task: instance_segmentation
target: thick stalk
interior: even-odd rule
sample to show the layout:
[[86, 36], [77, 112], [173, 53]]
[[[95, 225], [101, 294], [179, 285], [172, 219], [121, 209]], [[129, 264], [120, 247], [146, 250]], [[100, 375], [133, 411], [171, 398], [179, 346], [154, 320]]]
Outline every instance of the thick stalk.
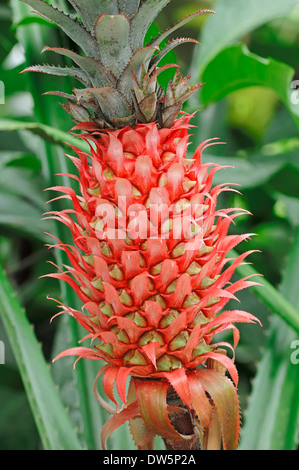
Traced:
[[203, 450], [202, 437], [197, 426], [194, 418], [192, 414], [180, 399], [172, 387], [170, 387], [167, 398], [167, 402], [169, 406], [177, 407], [180, 411], [169, 414], [170, 421], [175, 429], [181, 434], [187, 436], [193, 436], [189, 439], [176, 440], [164, 439], [164, 441], [166, 450]]
[[[217, 412], [215, 408], [214, 411], [213, 418], [208, 429], [202, 431], [200, 426], [192, 412], [182, 402], [172, 387], [170, 387], [168, 392], [167, 401], [169, 407], [175, 407], [181, 411], [169, 413], [169, 417], [174, 428], [181, 434], [187, 436], [193, 436], [189, 439], [173, 440], [164, 439], [166, 450], [220, 450], [222, 441], [221, 438], [221, 430]], [[209, 359], [207, 364], [207, 368], [216, 370], [224, 375], [226, 371], [224, 367], [217, 361]], [[226, 351], [223, 349], [218, 349], [218, 353], [226, 355]]]

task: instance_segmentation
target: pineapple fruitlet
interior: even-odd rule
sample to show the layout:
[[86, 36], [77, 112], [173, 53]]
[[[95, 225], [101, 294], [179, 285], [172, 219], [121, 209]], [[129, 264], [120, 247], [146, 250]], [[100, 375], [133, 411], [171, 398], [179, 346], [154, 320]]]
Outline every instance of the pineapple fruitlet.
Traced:
[[[41, 0], [23, 0], [42, 16], [57, 24], [74, 43], [73, 50], [56, 47], [45, 47], [43, 51], [59, 54], [71, 59], [74, 65], [69, 67], [34, 65], [25, 70], [75, 78], [82, 84], [70, 94], [59, 91], [48, 92], [67, 99], [63, 107], [73, 118], [77, 138], [89, 143], [89, 154], [72, 147], [77, 157], [69, 156], [77, 169], [80, 194], [67, 187], [50, 187], [71, 201], [73, 208], [47, 214], [68, 226], [73, 238], [73, 247], [57, 239], [55, 247], [65, 251], [70, 261], [67, 271], [50, 275], [67, 282], [73, 287], [83, 303], [82, 312], [61, 304], [62, 312], [67, 312], [82, 325], [88, 333], [84, 340], [90, 340], [90, 346], [79, 346], [63, 352], [58, 357], [70, 355], [102, 362], [93, 387], [100, 404], [113, 415], [104, 425], [101, 434], [102, 448], [106, 448], [107, 438], [115, 429], [127, 421], [138, 449], [152, 449], [155, 435], [162, 436], [167, 449], [208, 449], [222, 436], [222, 449], [237, 449], [239, 436], [240, 418], [237, 390], [238, 375], [234, 362], [223, 349], [230, 344], [214, 342], [214, 334], [232, 329], [235, 349], [239, 337], [234, 322], [253, 322], [257, 319], [243, 310], [226, 311], [222, 309], [236, 292], [255, 283], [246, 279], [230, 282], [235, 268], [243, 262], [249, 251], [234, 260], [227, 259], [228, 252], [249, 235], [227, 235], [232, 220], [244, 211], [240, 209], [216, 209], [218, 194], [229, 189], [224, 185], [212, 187], [213, 174], [222, 167], [215, 164], [201, 164], [201, 155], [206, 147], [219, 143], [216, 139], [204, 142], [189, 160], [187, 154], [191, 116], [182, 112], [182, 105], [201, 85], [190, 85], [190, 76], [182, 77], [176, 64], [170, 64], [159, 67], [159, 61], [171, 50], [184, 42], [198, 42], [188, 38], [175, 38], [160, 47], [168, 36], [195, 17], [212, 11], [203, 10], [197, 11], [145, 44], [145, 34], [161, 10], [168, 4], [170, 0], [68, 0], [74, 15], [70, 16]], [[158, 75], [168, 67], [177, 68], [165, 91], [158, 83]], [[100, 376], [107, 399], [100, 395], [96, 383]]]

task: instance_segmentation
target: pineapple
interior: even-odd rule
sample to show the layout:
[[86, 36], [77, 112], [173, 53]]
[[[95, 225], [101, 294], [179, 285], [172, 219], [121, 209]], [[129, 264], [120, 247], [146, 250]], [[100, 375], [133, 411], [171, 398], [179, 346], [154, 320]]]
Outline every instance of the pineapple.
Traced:
[[[216, 210], [217, 198], [221, 192], [229, 189], [224, 185], [213, 187], [213, 174], [222, 167], [214, 164], [201, 164], [201, 156], [206, 147], [219, 143], [216, 138], [202, 143], [191, 159], [187, 158], [191, 115], [182, 112], [182, 104], [202, 86], [190, 84], [190, 76], [182, 77], [176, 63], [159, 67], [159, 61], [171, 50], [184, 42], [198, 42], [188, 38], [175, 38], [160, 49], [161, 42], [191, 19], [210, 11], [200, 9], [145, 44], [145, 34], [161, 10], [168, 4], [170, 0], [68, 0], [75, 13], [73, 17], [51, 6], [43, 0], [22, 0], [44, 17], [60, 26], [74, 43], [74, 50], [46, 47], [42, 50], [62, 55], [72, 60], [75, 65], [63, 68], [47, 65], [34, 65], [25, 70], [75, 78], [82, 84], [70, 94], [60, 91], [48, 92], [67, 99], [63, 106], [73, 119], [78, 138], [88, 143], [90, 150], [88, 154], [75, 147], [71, 158], [77, 170], [80, 194], [67, 187], [51, 187], [72, 201], [73, 209], [48, 214], [70, 228], [74, 246], [65, 245], [60, 239], [55, 246], [67, 253], [70, 263], [66, 272], [52, 273], [52, 277], [68, 282], [74, 289], [83, 303], [82, 312], [62, 304], [62, 310], [75, 318], [86, 330], [90, 345], [76, 347], [61, 353], [58, 358], [69, 355], [104, 362], [95, 380], [94, 391], [101, 405], [113, 415], [102, 428], [102, 447], [106, 448], [107, 437], [119, 426], [129, 420], [131, 432], [138, 449], [152, 449], [155, 435], [163, 436], [167, 449], [208, 449], [214, 433], [221, 432], [223, 449], [236, 449], [239, 435], [238, 376], [234, 362], [222, 348], [228, 344], [216, 343], [213, 336], [228, 329], [233, 329], [235, 347], [238, 341], [238, 331], [233, 322], [254, 322], [257, 318], [241, 310], [225, 311], [224, 307], [236, 292], [254, 283], [246, 279], [230, 282], [231, 276], [249, 253], [242, 254], [227, 268], [227, 252], [250, 235], [228, 235], [229, 225], [242, 210], [230, 209]], [[175, 67], [176, 71], [166, 90], [159, 86], [158, 75], [168, 67]], [[99, 394], [96, 383], [101, 376], [106, 399]], [[218, 432], [216, 422], [221, 423]], [[118, 393], [115, 397], [114, 384]]]

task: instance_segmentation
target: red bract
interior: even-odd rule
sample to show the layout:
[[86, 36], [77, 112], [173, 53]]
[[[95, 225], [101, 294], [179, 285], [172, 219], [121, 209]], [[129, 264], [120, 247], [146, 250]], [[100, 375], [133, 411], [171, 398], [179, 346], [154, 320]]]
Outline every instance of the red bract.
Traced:
[[[252, 314], [239, 310], [228, 311], [223, 309], [238, 291], [257, 283], [247, 279], [231, 282], [232, 275], [250, 252], [246, 252], [233, 261], [227, 257], [230, 250], [251, 235], [228, 235], [229, 228], [235, 217], [245, 212], [241, 209], [216, 209], [217, 198], [223, 191], [232, 190], [225, 185], [212, 186], [214, 172], [223, 168], [219, 165], [201, 163], [201, 154], [207, 146], [219, 143], [216, 139], [201, 144], [192, 159], [186, 158], [190, 115], [185, 115], [168, 128], [161, 128], [154, 122], [116, 130], [102, 130], [92, 123], [79, 124], [73, 129], [84, 132], [77, 136], [90, 144], [89, 155], [74, 147], [77, 157], [70, 157], [78, 171], [79, 194], [67, 187], [50, 187], [71, 201], [73, 208], [47, 214], [65, 224], [70, 229], [74, 244], [70, 246], [57, 239], [54, 246], [66, 252], [70, 262], [65, 271], [49, 275], [67, 282], [74, 288], [84, 305], [80, 312], [62, 304], [62, 312], [67, 312], [85, 328], [90, 345], [75, 347], [61, 353], [58, 357], [69, 355], [106, 362], [97, 375], [103, 377], [103, 388], [112, 405], [99, 395], [95, 381], [95, 392], [100, 402], [113, 416], [102, 428], [102, 445], [105, 449], [107, 437], [119, 426], [129, 420], [133, 437], [139, 449], [151, 448], [154, 436], [158, 434], [166, 440], [183, 441], [187, 447], [194, 437], [193, 433], [184, 435], [175, 428], [173, 417], [180, 412], [189, 413], [204, 445], [206, 435], [217, 415], [220, 425], [224, 450], [237, 448], [239, 434], [238, 375], [233, 359], [222, 353], [226, 343], [217, 343], [215, 335], [228, 329], [233, 329], [234, 343], [231, 350], [237, 346], [239, 335], [234, 323], [258, 321]], [[180, 402], [174, 405], [167, 399], [172, 389]], [[126, 385], [130, 379], [130, 388], [126, 395]], [[114, 395], [114, 384], [120, 397]], [[119, 409], [119, 398], [123, 404]]]

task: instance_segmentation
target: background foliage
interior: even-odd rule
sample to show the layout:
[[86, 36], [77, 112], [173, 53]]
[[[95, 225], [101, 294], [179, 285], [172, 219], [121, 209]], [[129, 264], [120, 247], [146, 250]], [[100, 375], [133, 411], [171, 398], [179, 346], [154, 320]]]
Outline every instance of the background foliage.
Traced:
[[[298, 445], [299, 415], [299, 365], [291, 361], [292, 347], [299, 338], [298, 288], [299, 268], [299, 91], [299, 20], [298, 0], [252, 0], [184, 1], [174, 0], [158, 18], [156, 27], [164, 29], [198, 8], [214, 8], [218, 14], [193, 20], [181, 35], [200, 38], [201, 46], [181, 46], [176, 57], [185, 74], [191, 71], [193, 82], [202, 81], [206, 83], [201, 93], [189, 102], [186, 111], [200, 110], [193, 119], [194, 129], [192, 150], [203, 140], [216, 136], [227, 142], [226, 146], [212, 147], [213, 153], [206, 151], [205, 159], [234, 167], [218, 173], [214, 182], [240, 183], [242, 195], [227, 192], [220, 204], [247, 208], [253, 215], [240, 217], [233, 229], [235, 233], [251, 232], [258, 235], [237, 250], [262, 250], [250, 256], [253, 266], [244, 266], [245, 274], [256, 271], [263, 274], [262, 286], [240, 294], [243, 309], [251, 312], [261, 320], [264, 326], [242, 325], [236, 360], [240, 375], [240, 396], [243, 418], [240, 449], [296, 449]], [[76, 306], [77, 300], [68, 287], [41, 277], [52, 269], [47, 261], [63, 264], [63, 254], [46, 248], [50, 240], [46, 233], [51, 232], [66, 240], [68, 236], [61, 227], [42, 219], [48, 194], [43, 191], [47, 187], [62, 183], [63, 177], [56, 175], [68, 170], [65, 141], [72, 138], [65, 134], [73, 125], [55, 98], [40, 95], [58, 87], [70, 90], [73, 84], [53, 77], [19, 73], [28, 65], [42, 62], [40, 51], [44, 45], [69, 45], [56, 27], [30, 14], [28, 8], [18, 0], [0, 0], [0, 80], [5, 84], [5, 103], [0, 106], [0, 339], [5, 345], [5, 365], [0, 365], [0, 449], [98, 449], [101, 426], [106, 417], [93, 396], [92, 384], [99, 365], [82, 360], [73, 372], [71, 359], [63, 359], [50, 366], [53, 355], [71, 345], [76, 345], [81, 336], [78, 326], [64, 316], [49, 323], [58, 308], [46, 295]], [[112, 449], [134, 449], [125, 427], [115, 433], [110, 443]], [[54, 4], [65, 7], [64, 0], [55, 0]], [[165, 72], [161, 79], [167, 84], [168, 77]]]

